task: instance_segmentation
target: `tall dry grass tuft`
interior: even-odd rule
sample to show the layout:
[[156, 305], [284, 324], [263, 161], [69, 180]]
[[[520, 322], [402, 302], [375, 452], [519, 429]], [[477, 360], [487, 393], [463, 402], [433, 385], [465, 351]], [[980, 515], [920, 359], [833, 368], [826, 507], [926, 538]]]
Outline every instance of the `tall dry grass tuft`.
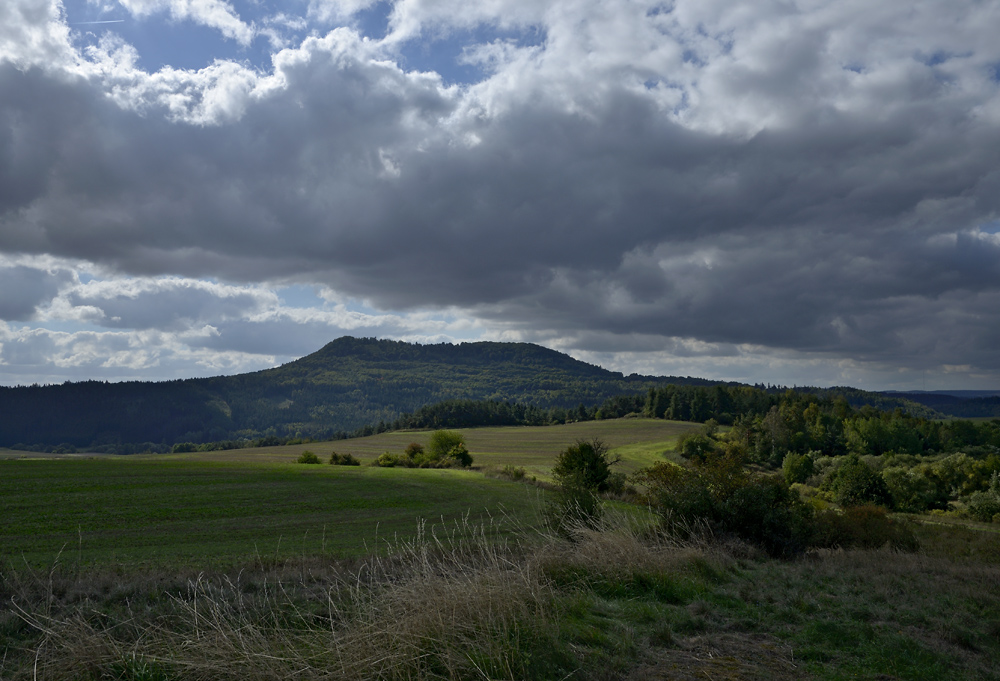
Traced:
[[561, 532], [569, 541], [560, 541], [556, 534], [550, 534], [536, 557], [545, 567], [578, 568], [588, 574], [618, 579], [641, 573], [676, 573], [685, 571], [693, 561], [709, 558], [720, 564], [730, 561], [728, 553], [716, 550], [718, 546], [707, 524], [699, 524], [683, 534], [664, 534], [651, 528], [647, 522], [632, 515], [610, 511], [593, 522], [574, 522], [563, 528]]
[[554, 604], [552, 587], [524, 545], [528, 535], [502, 520], [475, 526], [466, 520], [446, 530], [421, 524], [415, 538], [392, 543], [385, 552], [353, 565], [293, 567], [286, 565], [230, 576], [197, 576], [155, 598], [147, 587], [133, 586], [132, 596], [111, 602], [92, 592], [70, 605], [51, 607], [59, 599], [49, 577], [36, 576], [14, 601], [22, 619], [43, 635], [34, 648], [31, 665], [19, 673], [23, 679], [181, 679], [195, 681], [237, 679], [320, 679], [523, 678], [529, 675], [544, 639], [552, 634]]

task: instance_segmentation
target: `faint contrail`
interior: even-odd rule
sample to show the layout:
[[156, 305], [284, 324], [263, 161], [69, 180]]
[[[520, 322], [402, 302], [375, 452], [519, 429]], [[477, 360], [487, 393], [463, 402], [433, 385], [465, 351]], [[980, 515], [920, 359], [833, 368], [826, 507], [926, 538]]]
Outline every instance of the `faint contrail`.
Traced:
[[126, 20], [102, 20], [100, 21], [90, 21], [76, 22], [72, 22], [71, 25], [96, 24], [122, 23]]

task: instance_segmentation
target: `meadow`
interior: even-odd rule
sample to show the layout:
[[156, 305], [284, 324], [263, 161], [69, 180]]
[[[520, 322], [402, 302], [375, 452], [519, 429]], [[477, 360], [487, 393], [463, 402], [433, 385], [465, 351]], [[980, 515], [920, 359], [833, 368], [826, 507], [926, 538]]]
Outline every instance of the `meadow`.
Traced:
[[547, 427], [467, 429], [463, 431], [478, 470], [385, 469], [293, 463], [304, 450], [314, 451], [325, 462], [333, 450], [354, 455], [366, 464], [387, 450], [399, 453], [412, 440], [425, 444], [431, 431], [387, 433], [365, 438], [279, 447], [164, 455], [24, 457], [9, 450], [0, 462], [0, 557], [36, 566], [53, 562], [60, 552], [80, 562], [154, 566], [195, 564], [222, 565], [256, 556], [279, 558], [304, 555], [353, 556], [365, 554], [395, 535], [412, 535], [420, 519], [446, 523], [467, 516], [477, 523], [493, 514], [509, 514], [520, 523], [535, 524], [544, 492], [536, 487], [512, 484], [481, 474], [483, 470], [509, 465], [524, 467], [529, 474], [545, 481], [558, 452], [579, 438], [602, 437], [623, 457], [621, 468], [629, 473], [672, 450], [677, 435], [697, 426], [653, 420], [627, 420], [580, 423]]
[[544, 481], [559, 451], [578, 439], [601, 437], [621, 456], [627, 473], [673, 453], [677, 436], [700, 426], [638, 419], [535, 428], [482, 428], [463, 431], [479, 470], [386, 469], [292, 463], [307, 448], [325, 460], [333, 450], [370, 461], [384, 451], [400, 452], [410, 442], [425, 443], [430, 432], [395, 432], [366, 438], [282, 447], [155, 456], [26, 458], [0, 459], [0, 649], [0, 678], [88, 681], [202, 681], [262, 679], [630, 679], [1000, 679], [1000, 537], [993, 526], [916, 517], [909, 521], [920, 542], [919, 552], [822, 550], [791, 560], [775, 560], [751, 546], [703, 531], [681, 540], [653, 533], [637, 514], [609, 513], [602, 524], [554, 534], [541, 523], [548, 490], [487, 475], [504, 465], [520, 466]]
[[[508, 465], [524, 467], [529, 474], [544, 480], [549, 480], [549, 472], [559, 452], [578, 440], [602, 439], [623, 459], [619, 469], [627, 474], [665, 458], [674, 459], [676, 441], [683, 434], [697, 431], [702, 427], [698, 424], [658, 419], [635, 418], [598, 421], [589, 421], [538, 427], [533, 426], [456, 429], [463, 434], [478, 469]], [[393, 431], [367, 437], [305, 444], [159, 456], [164, 459], [179, 460], [233, 462], [291, 462], [306, 450], [312, 451], [325, 460], [332, 451], [357, 457], [364, 463], [368, 463], [385, 451], [400, 453], [412, 441], [426, 446], [432, 431]]]

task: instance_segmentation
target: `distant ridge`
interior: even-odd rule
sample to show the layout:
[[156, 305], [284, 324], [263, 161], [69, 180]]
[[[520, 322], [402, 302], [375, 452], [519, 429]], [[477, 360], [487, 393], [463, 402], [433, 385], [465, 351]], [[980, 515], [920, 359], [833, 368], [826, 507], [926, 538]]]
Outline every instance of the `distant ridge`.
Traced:
[[890, 392], [884, 393], [892, 397], [919, 403], [944, 414], [962, 418], [985, 417], [1000, 417], [1000, 391], [914, 391], [909, 393], [899, 392]]
[[529, 343], [483, 342], [423, 345], [399, 341], [346, 337], [335, 339], [316, 352], [276, 368], [238, 375], [176, 381], [108, 383], [92, 381], [59, 385], [0, 388], [0, 447], [21, 444], [92, 446], [138, 443], [200, 442], [271, 435], [325, 437], [383, 421], [388, 422], [428, 404], [449, 399], [497, 400], [527, 403], [543, 408], [597, 405], [609, 397], [667, 384], [713, 385], [721, 382], [687, 377], [626, 376], [575, 359], [563, 353]]
[[[400, 341], [345, 336], [332, 341], [316, 352], [275, 368], [240, 375], [158, 382], [109, 383], [94, 381], [44, 386], [0, 387], [0, 447], [25, 446], [92, 448], [122, 452], [182, 442], [212, 442], [273, 437], [329, 438], [381, 423], [391, 423], [401, 416], [446, 400], [493, 400], [549, 409], [569, 409], [598, 406], [609, 398], [648, 392], [650, 388], [668, 385], [708, 386], [741, 384], [689, 377], [624, 375], [575, 359], [563, 353], [529, 343], [478, 342], [422, 345]], [[794, 390], [830, 397], [843, 396], [854, 406], [868, 405], [885, 411], [901, 408], [914, 415], [936, 418], [949, 414], [960, 416], [1000, 416], [1000, 397], [963, 398], [947, 395], [880, 393], [847, 388], [798, 388]], [[778, 393], [788, 388], [759, 385], [760, 389]]]

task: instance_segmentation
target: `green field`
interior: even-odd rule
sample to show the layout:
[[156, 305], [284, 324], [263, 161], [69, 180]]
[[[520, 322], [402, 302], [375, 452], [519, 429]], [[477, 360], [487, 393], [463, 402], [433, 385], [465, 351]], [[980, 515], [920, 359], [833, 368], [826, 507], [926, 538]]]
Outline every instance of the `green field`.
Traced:
[[[705, 536], [682, 542], [652, 533], [631, 514], [610, 512], [603, 526], [566, 536], [534, 530], [549, 491], [483, 474], [510, 463], [545, 479], [559, 451], [578, 439], [601, 437], [621, 456], [626, 473], [673, 454], [676, 437], [700, 426], [635, 419], [535, 428], [490, 428], [463, 430], [479, 470], [386, 469], [292, 463], [307, 448], [325, 459], [333, 449], [369, 461], [385, 450], [398, 453], [411, 441], [426, 443], [430, 432], [397, 432], [361, 439], [271, 448], [156, 456], [46, 456], [0, 451], [0, 679], [71, 680], [241, 681], [260, 678], [341, 679], [696, 679], [986, 679], [1000, 681], [995, 661], [1000, 655], [1000, 536], [990, 526], [918, 516], [919, 552], [820, 550], [794, 560], [774, 560], [750, 546]], [[434, 541], [457, 527], [458, 543]], [[477, 534], [476, 528], [495, 520], [501, 529]], [[423, 519], [427, 531], [413, 541]]]
[[522, 520], [533, 521], [540, 490], [489, 478], [474, 472], [451, 470], [417, 470], [186, 461], [151, 461], [132, 458], [125, 460], [42, 460], [0, 461], [0, 512], [5, 520], [0, 527], [0, 545], [4, 561], [42, 564], [53, 561], [61, 549], [64, 561], [128, 564], [227, 564], [257, 555], [265, 559], [322, 554], [341, 556], [363, 554], [394, 534], [413, 535], [419, 519], [452, 520], [469, 513], [475, 520], [505, 508]]
[[[359, 556], [394, 535], [410, 536], [421, 519], [447, 523], [468, 514], [474, 520], [505, 513], [526, 524], [536, 523], [545, 493], [538, 488], [491, 478], [478, 471], [401, 469], [293, 464], [300, 452], [311, 449], [325, 461], [331, 450], [352, 453], [366, 463], [387, 449], [399, 453], [411, 441], [426, 443], [430, 431], [388, 433], [367, 438], [295, 446], [170, 455], [120, 457], [71, 455], [0, 460], [0, 554], [5, 562], [51, 563], [61, 551], [63, 559], [90, 563], [143, 564], [227, 564], [255, 556], [269, 559], [303, 555]], [[478, 467], [520, 465], [544, 480], [559, 451], [579, 438], [602, 437], [625, 457], [621, 468], [628, 473], [657, 459], [692, 425], [648, 420], [622, 420], [530, 428], [492, 428], [463, 430]]]
[[[464, 434], [470, 453], [475, 457], [475, 467], [512, 465], [525, 467], [529, 474], [548, 480], [550, 470], [559, 452], [579, 439], [601, 438], [623, 459], [620, 470], [630, 473], [672, 454], [679, 435], [702, 429], [700, 424], [652, 419], [620, 419], [616, 420], [582, 422], [542, 427], [506, 427], [457, 429]], [[400, 454], [409, 442], [417, 442], [426, 446], [432, 430], [390, 432], [369, 437], [298, 445], [159, 456], [176, 460], [179, 456], [189, 460], [209, 461], [280, 462], [292, 461], [304, 450], [312, 451], [325, 460], [332, 451], [352, 454], [366, 464], [385, 451]]]

